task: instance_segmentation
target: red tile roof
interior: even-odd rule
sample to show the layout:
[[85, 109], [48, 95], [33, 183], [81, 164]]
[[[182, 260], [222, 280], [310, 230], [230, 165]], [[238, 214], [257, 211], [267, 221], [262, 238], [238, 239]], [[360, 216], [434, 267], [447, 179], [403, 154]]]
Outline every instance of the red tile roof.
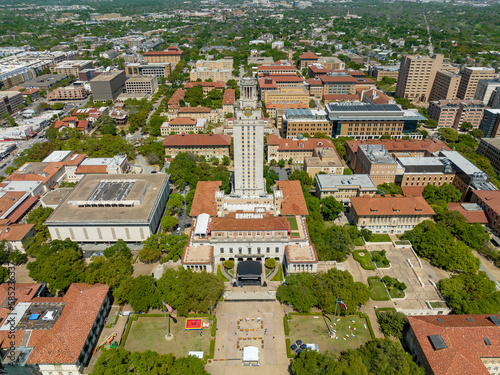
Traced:
[[[481, 358], [500, 358], [500, 326], [496, 326], [491, 320], [487, 314], [481, 315], [457, 315], [423, 316], [408, 316], [408, 321], [422, 351], [434, 375], [455, 375], [459, 374], [490, 375]], [[443, 340], [446, 348], [435, 350], [429, 337], [433, 335], [439, 335]], [[489, 340], [491, 345], [485, 343], [485, 338]], [[499, 319], [500, 315], [494, 315]], [[444, 322], [439, 322], [438, 318]]]
[[423, 191], [425, 188], [425, 186], [403, 186], [402, 188], [404, 197], [405, 196], [413, 196], [418, 197], [423, 195]]
[[322, 65], [320, 66], [313, 64], [314, 65], [309, 65], [308, 68], [310, 68], [312, 72], [316, 74], [321, 73], [327, 73], [333, 70], [327, 68]]
[[179, 108], [178, 114], [185, 113], [210, 113], [211, 111], [212, 110], [208, 107], [204, 107], [199, 106], [195, 107], [185, 107]]
[[358, 81], [357, 79], [353, 77], [348, 75], [338, 76], [320, 75], [319, 77], [323, 83], [328, 82], [347, 82], [354, 83]]
[[211, 134], [183, 134], [173, 135], [166, 137], [163, 144], [165, 147], [186, 146], [196, 146], [200, 147], [207, 146], [225, 146], [229, 147], [231, 140], [231, 135], [221, 135], [215, 134], [209, 133]]
[[79, 166], [78, 166], [75, 172], [77, 174], [106, 174], [107, 172], [107, 165], [81, 165]]
[[271, 217], [267, 216], [259, 219], [239, 219], [228, 217], [213, 217], [209, 226], [209, 231], [213, 232], [218, 231], [290, 231], [290, 225], [288, 221], [285, 217]]
[[9, 191], [11, 192], [7, 192], [0, 197], [0, 216], [5, 214], [10, 208], [20, 200], [28, 194], [24, 191]]
[[13, 213], [8, 216], [8, 219], [13, 223], [18, 221], [39, 199], [39, 195], [35, 195], [37, 196], [32, 196], [28, 197], [25, 201], [14, 210]]
[[307, 59], [309, 60], [314, 59], [316, 60], [320, 58], [317, 55], [310, 51], [308, 51], [303, 54], [299, 56], [299, 59], [304, 60], [302, 59]]
[[281, 138], [277, 135], [269, 135], [265, 138], [268, 145], [277, 145], [279, 150], [313, 150], [319, 147], [334, 147], [332, 141], [329, 139], [315, 138], [301, 139], [303, 140], [285, 139]]
[[278, 189], [282, 191], [283, 195], [283, 203], [281, 209], [281, 215], [289, 216], [293, 216], [297, 215], [306, 216], [309, 214], [302, 190], [300, 183], [300, 181], [294, 180], [287, 180], [285, 181], [278, 181]]
[[467, 223], [474, 223], [476, 222], [482, 224], [486, 224], [488, 223], [488, 219], [486, 214], [484, 210], [477, 210], [473, 211], [465, 210], [462, 205], [462, 203], [448, 203], [448, 210], [453, 211], [457, 211], [461, 213], [466, 219]]
[[217, 216], [217, 210], [215, 198], [215, 193], [218, 191], [222, 181], [199, 181], [197, 185], [194, 198], [192, 204], [191, 210], [189, 215], [193, 217], [197, 216], [203, 213], [207, 213], [211, 216]]
[[197, 120], [192, 118], [186, 117], [178, 117], [173, 119], [168, 122], [169, 125], [195, 125], [197, 122]]
[[313, 78], [309, 78], [311, 79], [307, 79], [306, 82], [307, 83], [311, 86], [323, 86], [323, 82], [319, 79]]
[[233, 89], [226, 89], [224, 93], [222, 105], [234, 105], [235, 103], [235, 90]]
[[386, 149], [390, 152], [405, 151], [409, 152], [410, 151], [426, 151], [429, 153], [433, 153], [442, 149], [449, 151], [451, 150], [445, 143], [439, 140], [432, 140], [428, 139], [420, 140], [389, 140], [384, 139], [380, 140], [367, 140], [347, 141], [347, 147], [355, 154], [358, 150], [358, 146], [362, 144], [383, 144]]
[[31, 95], [35, 93], [40, 91], [40, 89], [36, 88], [29, 88], [31, 89], [27, 89], [22, 92], [23, 95]]
[[338, 95], [337, 93], [336, 95], [330, 94], [325, 94], [327, 95], [323, 95], [323, 100], [330, 101], [358, 101], [360, 100], [360, 96], [357, 94]]
[[[362, 94], [364, 95], [371, 98], [375, 104], [387, 104], [390, 99], [391, 101], [391, 98], [390, 98], [381, 91], [376, 89], [372, 89], [367, 91], [366, 91]], [[358, 94], [361, 95], [361, 92], [358, 91]], [[376, 96], [375, 98], [373, 97]]]
[[267, 110], [272, 109], [282, 109], [280, 108], [287, 109], [302, 109], [309, 108], [307, 104], [301, 103], [279, 103], [269, 102], [265, 104]]
[[389, 216], [412, 215], [427, 216], [435, 214], [434, 210], [428, 204], [423, 197], [398, 197], [386, 196], [384, 197], [378, 196], [372, 197], [350, 197], [352, 208], [358, 216]]
[[474, 194], [479, 198], [490, 208], [495, 212], [495, 213], [500, 214], [500, 190], [491, 191], [479, 190], [474, 190], [473, 193]]
[[80, 355], [100, 309], [109, 291], [109, 286], [101, 284], [93, 285], [76, 283], [71, 285], [63, 298], [64, 302], [66, 303], [61, 315], [56, 322], [51, 330], [47, 332], [36, 344], [30, 357], [27, 363], [50, 364], [65, 364], [76, 363]]
[[4, 240], [9, 241], [20, 241], [24, 239], [33, 229], [35, 225], [33, 224], [13, 224], [9, 225], [0, 227], [0, 241]]
[[[41, 285], [37, 283], [27, 284], [15, 284], [15, 291], [16, 303], [23, 302], [27, 303], [34, 302], [64, 302], [65, 305], [60, 316], [50, 330], [31, 330], [27, 346], [34, 349], [26, 362], [30, 364], [76, 364], [101, 307], [109, 291], [109, 286], [101, 284], [90, 285], [77, 283], [70, 286], [64, 297], [47, 297], [43, 298], [35, 296]], [[0, 300], [3, 305], [8, 297], [10, 284], [0, 284]], [[0, 331], [0, 339], [2, 348], [10, 347], [9, 331]], [[15, 330], [15, 346], [19, 347], [25, 332], [24, 330]], [[6, 319], [11, 311], [8, 307], [0, 308], [0, 318]]]

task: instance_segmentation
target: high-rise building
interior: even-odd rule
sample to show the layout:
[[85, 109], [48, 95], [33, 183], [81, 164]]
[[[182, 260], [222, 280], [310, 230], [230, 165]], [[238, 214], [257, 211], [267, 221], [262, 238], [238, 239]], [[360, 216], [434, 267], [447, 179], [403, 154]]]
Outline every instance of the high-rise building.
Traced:
[[240, 83], [241, 87], [241, 94], [239, 106], [235, 109], [233, 129], [234, 145], [234, 162], [235, 166], [234, 181], [234, 194], [244, 196], [256, 196], [266, 193], [265, 185], [263, 175], [264, 132], [265, 124], [262, 111], [258, 105], [257, 90], [257, 80], [254, 78], [243, 78]]
[[409, 99], [415, 101], [428, 101], [431, 89], [433, 85], [436, 74], [442, 67], [444, 55], [440, 54], [436, 54], [431, 57], [427, 56], [421, 56], [409, 55], [403, 56], [401, 61], [396, 90], [396, 96]]
[[484, 102], [487, 106], [491, 107], [491, 104], [489, 102], [495, 89], [500, 88], [500, 78], [490, 80], [488, 79], [480, 79], [478, 82], [474, 97], [475, 100], [480, 100]]
[[452, 100], [457, 98], [457, 93], [461, 78], [460, 74], [455, 74], [451, 72], [441, 70], [436, 73], [434, 82], [429, 97], [429, 101], [448, 100]]
[[124, 70], [118, 70], [103, 73], [97, 76], [90, 81], [91, 90], [92, 94], [94, 100], [98, 101], [115, 100], [123, 91], [125, 85], [126, 79], [126, 75]]
[[497, 78], [498, 75], [496, 74], [494, 69], [490, 68], [480, 67], [463, 67], [460, 73], [462, 77], [460, 83], [457, 94], [458, 98], [463, 99], [470, 99], [474, 98], [479, 79], [492, 79]]

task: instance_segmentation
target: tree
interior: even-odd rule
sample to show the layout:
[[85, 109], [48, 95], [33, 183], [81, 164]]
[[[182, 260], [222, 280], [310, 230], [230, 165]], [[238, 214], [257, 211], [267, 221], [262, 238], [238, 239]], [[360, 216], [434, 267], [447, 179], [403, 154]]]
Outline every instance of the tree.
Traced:
[[161, 220], [161, 226], [164, 231], [169, 232], [173, 230], [178, 224], [178, 220], [176, 217], [168, 216], [164, 216]]
[[222, 159], [222, 164], [225, 166], [229, 166], [231, 162], [230, 158], [226, 155], [224, 155]]
[[483, 131], [477, 128], [474, 128], [468, 133], [474, 137], [479, 139], [484, 137], [484, 135]]
[[169, 196], [169, 199], [166, 205], [167, 213], [171, 214], [177, 212], [181, 210], [184, 202], [184, 198], [182, 194], [178, 193], [174, 193]]
[[94, 127], [99, 129], [99, 130], [101, 134], [105, 134], [116, 135], [117, 133], [117, 129], [115, 120], [111, 118], [108, 114], [104, 113], [104, 114], [100, 116], [98, 120], [95, 122]]
[[440, 128], [439, 131], [438, 130], [440, 136], [444, 141], [449, 142], [456, 142], [458, 139], [458, 132], [451, 128]]
[[402, 338], [403, 336], [402, 334], [405, 327], [408, 322], [408, 320], [405, 314], [400, 312], [396, 312], [395, 310], [390, 310], [385, 312], [380, 313], [379, 319], [380, 326], [385, 335], [393, 336], [398, 338]]
[[309, 175], [307, 171], [301, 170], [294, 170], [289, 176], [289, 180], [296, 180], [300, 181], [302, 188], [303, 191], [308, 191], [313, 185], [314, 181]]
[[443, 201], [447, 203], [454, 202], [459, 202], [462, 195], [460, 191], [452, 185], [447, 183], [445, 183], [439, 187], [434, 185], [428, 184], [424, 189], [422, 194], [429, 204], [434, 204], [439, 201]]
[[278, 162], [278, 166], [281, 168], [284, 168], [286, 164], [286, 161], [284, 159], [280, 159]]
[[156, 288], [156, 281], [154, 277], [147, 275], [141, 275], [133, 279], [130, 290], [127, 296], [127, 300], [132, 307], [135, 312], [147, 312], [151, 308], [160, 308], [160, 296]]
[[342, 203], [337, 201], [333, 196], [328, 197], [324, 198], [321, 201], [321, 207], [323, 214], [325, 220], [333, 220], [338, 217], [339, 214], [345, 210]]
[[500, 292], [495, 289], [495, 284], [482, 270], [476, 274], [472, 273], [465, 273], [457, 275], [453, 275], [450, 279], [443, 279], [439, 281], [438, 286], [443, 296], [447, 301], [452, 310], [452, 314], [498, 314], [500, 310]]
[[461, 130], [463, 131], [467, 131], [472, 129], [472, 124], [470, 122], [466, 121], [462, 122], [461, 126]]
[[394, 183], [385, 183], [377, 186], [378, 189], [383, 191], [385, 194], [390, 195], [394, 195], [401, 194], [402, 196], [403, 192], [401, 186], [398, 185]]
[[432, 129], [436, 129], [438, 126], [438, 122], [436, 120], [432, 119], [427, 119], [425, 122], [425, 126], [428, 128]]
[[124, 240], [120, 239], [119, 238], [115, 244], [109, 247], [105, 250], [104, 250], [103, 254], [106, 258], [110, 258], [116, 254], [120, 254], [126, 258], [131, 259], [132, 255], [130, 250], [127, 244]]
[[232, 269], [234, 266], [234, 260], [228, 260], [230, 259], [223, 261], [223, 266], [227, 269]]
[[272, 258], [268, 258], [265, 260], [265, 264], [267, 268], [274, 269], [276, 265], [276, 259]]
[[28, 263], [27, 268], [28, 268], [30, 277], [39, 282], [45, 281], [49, 286], [50, 291], [53, 295], [57, 291], [65, 291], [73, 282], [78, 282], [85, 267], [82, 254], [77, 243], [68, 239], [64, 241], [58, 240], [54, 240], [50, 243], [42, 245], [38, 253], [35, 261]]
[[26, 262], [27, 258], [27, 255], [24, 253], [22, 253], [18, 250], [13, 250], [15, 251], [11, 251], [8, 256], [8, 261], [13, 264], [16, 265], [20, 265]]

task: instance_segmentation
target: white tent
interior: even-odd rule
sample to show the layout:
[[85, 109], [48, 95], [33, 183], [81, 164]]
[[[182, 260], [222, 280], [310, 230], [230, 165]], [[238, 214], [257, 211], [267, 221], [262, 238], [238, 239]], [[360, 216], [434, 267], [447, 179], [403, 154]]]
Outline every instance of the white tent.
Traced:
[[259, 360], [259, 349], [256, 347], [249, 346], [251, 347], [245, 347], [243, 351], [243, 362], [258, 362]]
[[194, 356], [198, 358], [203, 360], [204, 356], [204, 352], [202, 351], [189, 351], [188, 355], [190, 356]]
[[210, 215], [205, 213], [201, 213], [203, 214], [198, 215], [195, 228], [195, 236], [206, 236], [208, 232], [208, 226], [210, 218]]

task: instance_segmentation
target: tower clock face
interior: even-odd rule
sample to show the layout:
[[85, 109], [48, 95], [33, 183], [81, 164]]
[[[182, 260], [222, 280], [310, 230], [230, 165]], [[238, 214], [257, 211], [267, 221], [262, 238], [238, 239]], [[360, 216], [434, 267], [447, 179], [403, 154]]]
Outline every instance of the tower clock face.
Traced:
[[252, 115], [252, 110], [251, 108], [247, 108], [244, 110], [244, 114], [248, 117]]

